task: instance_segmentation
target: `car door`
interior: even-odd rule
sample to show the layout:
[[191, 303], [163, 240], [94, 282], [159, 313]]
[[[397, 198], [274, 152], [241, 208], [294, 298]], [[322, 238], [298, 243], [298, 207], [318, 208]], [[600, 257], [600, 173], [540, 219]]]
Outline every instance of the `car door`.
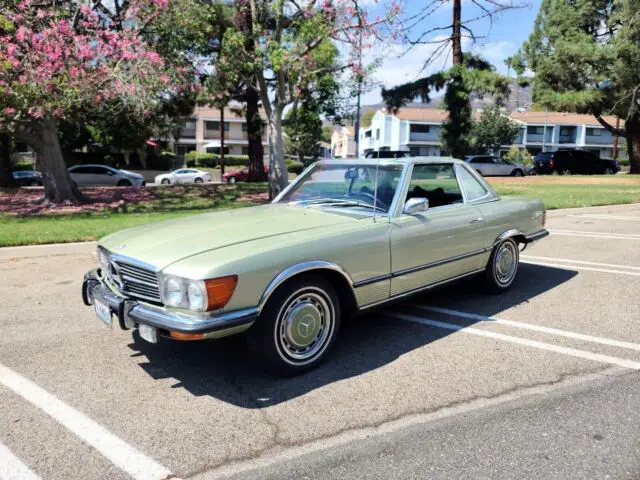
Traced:
[[465, 201], [452, 164], [415, 164], [412, 170], [409, 186], [403, 203], [412, 198], [427, 198], [431, 206], [426, 211], [410, 215], [404, 214], [391, 220], [390, 232], [392, 273], [391, 286], [391, 296], [399, 295], [476, 271], [481, 268], [485, 256], [484, 221], [479, 209]]
[[88, 185], [91, 179], [91, 167], [83, 166], [79, 166], [75, 167], [72, 167], [69, 171], [70, 176], [73, 181], [78, 185]]
[[108, 185], [110, 186], [117, 185], [119, 178], [114, 171], [106, 167], [96, 166], [92, 167], [93, 171], [92, 176], [93, 184], [98, 185]]
[[505, 176], [510, 176], [513, 169], [513, 165], [512, 165], [501, 159], [496, 157], [494, 157], [494, 162], [496, 170], [496, 175]]

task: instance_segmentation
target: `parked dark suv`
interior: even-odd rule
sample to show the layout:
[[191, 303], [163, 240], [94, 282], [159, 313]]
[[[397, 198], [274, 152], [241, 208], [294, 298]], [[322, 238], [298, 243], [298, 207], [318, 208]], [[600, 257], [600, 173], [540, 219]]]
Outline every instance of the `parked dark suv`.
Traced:
[[575, 174], [616, 174], [620, 169], [618, 162], [614, 160], [602, 159], [595, 153], [583, 150], [558, 150], [553, 152], [542, 152], [537, 154], [534, 159], [534, 170], [536, 174], [552, 174], [554, 173], [566, 175]]

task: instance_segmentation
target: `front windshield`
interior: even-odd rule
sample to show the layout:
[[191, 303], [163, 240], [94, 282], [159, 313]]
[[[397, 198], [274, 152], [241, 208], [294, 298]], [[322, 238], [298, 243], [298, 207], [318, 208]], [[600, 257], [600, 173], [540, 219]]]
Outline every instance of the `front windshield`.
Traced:
[[349, 207], [388, 213], [397, 189], [402, 171], [402, 165], [380, 165], [376, 168], [375, 164], [352, 165], [335, 163], [330, 164], [322, 163], [313, 167], [297, 185], [279, 200], [284, 203], [297, 203], [304, 206], [318, 208], [329, 207], [334, 208]]

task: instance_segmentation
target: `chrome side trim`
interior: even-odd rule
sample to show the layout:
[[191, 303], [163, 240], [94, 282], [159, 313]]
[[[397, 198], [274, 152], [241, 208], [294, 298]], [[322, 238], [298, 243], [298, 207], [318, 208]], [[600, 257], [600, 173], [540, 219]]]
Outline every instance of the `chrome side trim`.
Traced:
[[391, 278], [393, 276], [390, 274], [386, 274], [374, 277], [360, 281], [354, 283], [352, 287], [357, 288], [373, 284], [378, 282], [387, 280]]
[[401, 299], [408, 296], [435, 288], [460, 279], [480, 273], [486, 269], [478, 269], [473, 271], [454, 277], [438, 282], [421, 287], [405, 292], [395, 295], [387, 299], [360, 307], [360, 311], [366, 310], [386, 303]]
[[290, 266], [278, 274], [269, 284], [263, 293], [257, 308], [259, 314], [266, 303], [271, 296], [280, 285], [290, 278], [298, 274], [305, 272], [322, 269], [327, 269], [335, 271], [341, 274], [345, 279], [353, 291], [353, 281], [347, 272], [337, 264], [325, 261], [310, 261]]
[[519, 236], [526, 237], [526, 236], [523, 231], [522, 231], [518, 229], [511, 229], [506, 231], [501, 234], [494, 240], [493, 245], [494, 246], [507, 239], [515, 236]]
[[395, 278], [427, 269], [436, 267], [471, 257], [478, 255], [483, 254], [490, 250], [490, 248], [483, 248], [464, 254], [444, 259], [426, 264], [395, 272], [392, 272], [391, 277]]
[[526, 241], [528, 244], [546, 237], [550, 235], [549, 231], [545, 229], [541, 230], [528, 235], [526, 235]]

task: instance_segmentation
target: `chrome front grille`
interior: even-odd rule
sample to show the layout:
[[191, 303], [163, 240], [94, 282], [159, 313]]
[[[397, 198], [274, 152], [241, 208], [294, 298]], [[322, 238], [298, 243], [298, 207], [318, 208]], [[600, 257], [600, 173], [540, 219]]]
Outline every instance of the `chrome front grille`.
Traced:
[[152, 270], [123, 260], [119, 258], [110, 258], [108, 277], [120, 291], [122, 293], [128, 296], [157, 303], [161, 303], [160, 289], [158, 276], [156, 272]]

